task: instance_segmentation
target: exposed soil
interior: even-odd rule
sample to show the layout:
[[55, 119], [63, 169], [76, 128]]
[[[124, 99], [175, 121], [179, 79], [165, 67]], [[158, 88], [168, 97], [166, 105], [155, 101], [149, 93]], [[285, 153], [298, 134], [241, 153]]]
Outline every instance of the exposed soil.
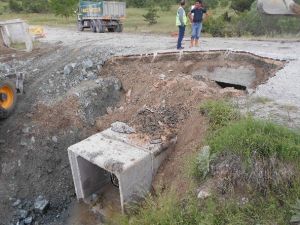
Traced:
[[[20, 95], [18, 104], [14, 114], [5, 121], [0, 121], [0, 224], [17, 224], [19, 208], [28, 210], [38, 224], [74, 224], [74, 219], [69, 215], [76, 198], [66, 149], [71, 145], [109, 127], [115, 121], [126, 122], [137, 130], [136, 138], [150, 140], [159, 138], [165, 141], [177, 135], [178, 141], [174, 151], [162, 166], [154, 182], [154, 189], [175, 185], [179, 193], [183, 193], [189, 183], [180, 177], [183, 172], [183, 159], [196, 150], [204, 136], [207, 125], [204, 118], [199, 114], [198, 106], [204, 99], [245, 96], [246, 92], [230, 88], [222, 89], [216, 83], [206, 79], [197, 79], [192, 75], [193, 71], [204, 66], [213, 71], [215, 67], [223, 66], [227, 67], [250, 66], [255, 68], [258, 75], [253, 87], [266, 82], [275, 75], [276, 71], [284, 66], [284, 62], [242, 53], [229, 55], [225, 52], [209, 52], [186, 54], [166, 54], [153, 57], [155, 55], [112, 58], [111, 55], [152, 51], [161, 48], [161, 42], [157, 40], [143, 48], [144, 37], [138, 35], [136, 44], [132, 35], [122, 35], [127, 42], [103, 47], [95, 34], [86, 34], [94, 37], [87, 43], [84, 36], [73, 38], [69, 36], [65, 39], [70, 41], [67, 47], [60, 43], [54, 44], [57, 40], [53, 37], [52, 44], [39, 44], [32, 53], [18, 52], [6, 49], [0, 53], [0, 63], [6, 63], [15, 69], [26, 73], [25, 95]], [[43, 216], [32, 211], [34, 199], [43, 194], [50, 202], [50, 208]], [[90, 218], [94, 216], [88, 212], [83, 214], [84, 220], [76, 215], [75, 220], [81, 224], [94, 224], [100, 218]], [[93, 66], [86, 68], [83, 62], [87, 59], [92, 59]], [[104, 43], [111, 43], [110, 39], [116, 36], [104, 36]], [[67, 64], [73, 68], [69, 74], [64, 71]], [[11, 206], [18, 198], [22, 203], [16, 207]], [[81, 42], [77, 46], [71, 42], [80, 37]], [[78, 212], [75, 205], [74, 215]]]

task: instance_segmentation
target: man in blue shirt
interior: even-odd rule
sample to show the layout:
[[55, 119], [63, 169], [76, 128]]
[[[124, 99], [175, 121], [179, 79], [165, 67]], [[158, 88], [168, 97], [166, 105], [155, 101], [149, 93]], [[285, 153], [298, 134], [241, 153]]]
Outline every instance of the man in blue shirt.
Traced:
[[188, 13], [189, 17], [192, 24], [192, 32], [191, 43], [190, 47], [194, 47], [194, 46], [198, 47], [199, 45], [199, 40], [202, 28], [202, 26], [203, 14], [207, 12], [207, 10], [203, 8], [201, 0], [197, 0], [195, 3], [195, 7]]

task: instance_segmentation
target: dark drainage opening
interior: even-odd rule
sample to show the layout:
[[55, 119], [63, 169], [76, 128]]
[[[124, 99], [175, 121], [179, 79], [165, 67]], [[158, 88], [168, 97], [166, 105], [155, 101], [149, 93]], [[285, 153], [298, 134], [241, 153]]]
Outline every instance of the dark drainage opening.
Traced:
[[214, 81], [222, 88], [225, 88], [232, 87], [239, 90], [246, 90], [247, 88], [245, 86], [236, 84], [228, 83], [218, 81]]

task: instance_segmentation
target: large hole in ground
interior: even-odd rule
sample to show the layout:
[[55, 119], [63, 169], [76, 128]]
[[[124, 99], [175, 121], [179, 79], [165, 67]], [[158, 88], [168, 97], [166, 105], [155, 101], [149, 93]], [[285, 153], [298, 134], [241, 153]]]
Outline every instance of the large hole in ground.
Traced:
[[[261, 57], [243, 52], [237, 52], [211, 51], [213, 52], [170, 53], [147, 55], [139, 55], [115, 57], [107, 61], [102, 69], [101, 76], [118, 78], [122, 84], [122, 95], [119, 102], [112, 107], [108, 107], [106, 114], [96, 119], [95, 125], [99, 131], [103, 131], [116, 121], [122, 121], [134, 128], [136, 132], [131, 136], [132, 140], [141, 143], [162, 143], [162, 147], [177, 135], [178, 141], [173, 156], [166, 163], [159, 175], [167, 185], [175, 181], [179, 173], [180, 164], [178, 160], [198, 145], [205, 130], [199, 111], [199, 104], [207, 99], [216, 99], [229, 96], [244, 95], [245, 88], [253, 88], [265, 82], [284, 66], [284, 62]], [[107, 189], [105, 195], [109, 196], [113, 193], [111, 189]]]
[[132, 56], [118, 57], [113, 59], [112, 62], [134, 68], [137, 63], [139, 71], [145, 69], [144, 73], [151, 72], [155, 72], [159, 70], [162, 73], [167, 74], [171, 70], [178, 74], [183, 74], [190, 75], [197, 80], [203, 80], [207, 79], [217, 82], [222, 87], [233, 87], [242, 90], [246, 88], [255, 88], [256, 86], [265, 82], [271, 77], [275, 75], [276, 71], [283, 67], [284, 63], [283, 61], [275, 60], [244, 52], [212, 51], [207, 52], [186, 52], [182, 54], [176, 53], [165, 53], [142, 56]]

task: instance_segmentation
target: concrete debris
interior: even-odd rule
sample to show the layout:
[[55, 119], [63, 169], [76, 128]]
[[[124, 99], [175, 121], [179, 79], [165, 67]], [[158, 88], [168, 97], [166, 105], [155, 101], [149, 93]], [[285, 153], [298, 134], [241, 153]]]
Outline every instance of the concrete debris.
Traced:
[[24, 43], [26, 47], [26, 52], [31, 52], [33, 47], [32, 39], [28, 31], [28, 25], [24, 21], [19, 19], [14, 19], [16, 20], [2, 21], [0, 23], [0, 36], [5, 46], [10, 47], [14, 44]]
[[116, 122], [112, 124], [111, 123], [111, 127], [112, 131], [119, 133], [121, 133], [130, 134], [135, 132], [134, 128], [133, 128], [129, 126], [125, 123], [121, 122]]
[[36, 200], [35, 199], [34, 207], [35, 211], [40, 212], [38, 213], [44, 214], [50, 205], [49, 201], [47, 200], [42, 196], [38, 196]]
[[93, 67], [94, 64], [93, 64], [92, 60], [88, 58], [89, 59], [85, 59], [82, 63], [84, 69], [88, 69]]
[[15, 224], [18, 225], [24, 225], [25, 224], [23, 220], [21, 221], [19, 221]]
[[21, 219], [25, 219], [28, 215], [30, 213], [26, 210], [20, 210], [19, 209], [18, 214]]
[[0, 73], [9, 74], [11, 68], [8, 64], [2, 63], [0, 63]]
[[57, 143], [58, 141], [57, 137], [55, 136], [53, 136], [52, 139], [53, 142]]
[[211, 196], [211, 193], [209, 191], [205, 190], [200, 190], [198, 193], [197, 198], [200, 199], [205, 199], [210, 196]]
[[166, 75], [162, 74], [159, 76], [160, 81], [161, 80], [165, 80], [166, 79]]
[[162, 142], [162, 140], [160, 139], [154, 139], [156, 140], [152, 140], [151, 139], [150, 144], [161, 144]]
[[30, 131], [30, 127], [26, 127], [22, 129], [22, 131], [24, 134], [28, 134]]
[[33, 221], [33, 217], [31, 216], [26, 218], [25, 217], [24, 222], [26, 224], [31, 224]]
[[11, 205], [14, 207], [16, 207], [21, 204], [21, 200], [19, 199], [18, 199]]
[[64, 69], [64, 75], [67, 75], [65, 76], [72, 74], [70, 73], [74, 70], [73, 69], [72, 65], [69, 64], [65, 66]]

